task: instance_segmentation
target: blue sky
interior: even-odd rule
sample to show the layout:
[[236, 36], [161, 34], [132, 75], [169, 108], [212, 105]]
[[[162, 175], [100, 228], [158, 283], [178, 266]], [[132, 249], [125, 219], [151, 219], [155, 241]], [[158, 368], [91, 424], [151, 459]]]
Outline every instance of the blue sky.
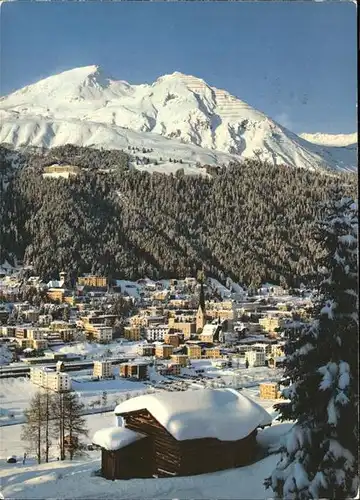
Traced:
[[111, 76], [134, 83], [152, 82], [161, 75], [178, 71], [203, 78], [209, 84], [229, 91], [296, 132], [350, 133], [356, 131], [356, 7], [353, 3], [251, 2], [124, 2], [116, 3], [94, 2], [4, 2], [1, 7], [1, 59], [0, 90], [3, 95], [50, 75], [75, 67], [98, 64]]

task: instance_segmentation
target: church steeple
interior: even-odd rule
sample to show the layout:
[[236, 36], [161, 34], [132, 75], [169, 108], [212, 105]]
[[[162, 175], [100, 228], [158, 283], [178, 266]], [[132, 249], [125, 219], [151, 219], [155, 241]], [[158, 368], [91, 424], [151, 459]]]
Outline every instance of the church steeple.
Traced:
[[199, 309], [200, 307], [205, 314], [205, 300], [204, 285], [202, 282], [200, 287], [199, 302]]
[[205, 313], [205, 297], [204, 288], [205, 278], [205, 274], [204, 270], [199, 270], [197, 274], [197, 280], [199, 284], [200, 282], [199, 304], [199, 306]]
[[199, 271], [198, 274], [197, 279], [200, 283], [199, 304], [197, 313], [196, 318], [196, 328], [197, 332], [203, 329], [206, 323], [206, 318], [205, 299], [204, 286], [205, 276], [203, 271]]

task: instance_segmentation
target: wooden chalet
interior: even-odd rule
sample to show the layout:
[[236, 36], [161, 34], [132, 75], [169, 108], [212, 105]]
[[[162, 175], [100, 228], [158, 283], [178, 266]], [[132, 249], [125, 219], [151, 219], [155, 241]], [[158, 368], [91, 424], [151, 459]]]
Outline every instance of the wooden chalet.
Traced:
[[153, 473], [152, 456], [152, 447], [150, 441], [150, 437], [134, 432], [129, 429], [122, 427], [100, 429], [93, 437], [93, 444], [102, 448], [101, 465], [102, 463], [101, 471], [104, 478], [113, 480], [116, 479], [145, 478], [152, 477]]
[[[136, 397], [122, 403], [116, 407], [115, 413], [122, 421], [122, 427], [117, 428], [132, 433], [133, 439], [124, 446], [110, 446], [102, 439], [95, 439], [93, 443], [102, 447], [102, 472], [104, 477], [110, 479], [118, 479], [134, 477], [152, 477], [183, 476], [207, 473], [242, 466], [250, 463], [255, 458], [257, 428], [271, 425], [271, 417], [263, 408], [236, 391], [231, 389], [202, 389], [196, 391], [174, 392], [154, 394]], [[98, 432], [108, 431], [104, 429]]]

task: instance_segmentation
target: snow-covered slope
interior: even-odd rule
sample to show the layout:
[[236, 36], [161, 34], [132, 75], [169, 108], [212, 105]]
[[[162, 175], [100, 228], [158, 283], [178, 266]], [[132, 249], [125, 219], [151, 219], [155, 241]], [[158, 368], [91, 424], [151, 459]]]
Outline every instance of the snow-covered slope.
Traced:
[[313, 133], [315, 134], [307, 133], [303, 133], [299, 135], [302, 138], [309, 142], [320, 145], [327, 146], [340, 147], [344, 147], [356, 144], [358, 140], [358, 135], [356, 132], [351, 134], [331, 134]]
[[156, 156], [167, 155], [189, 161], [213, 164], [228, 162], [231, 157], [242, 158], [258, 158], [274, 163], [310, 169], [328, 168], [352, 170], [356, 168], [356, 155], [354, 150], [332, 153], [332, 148], [326, 148], [310, 143], [294, 134], [244, 102], [225, 91], [210, 86], [201, 79], [177, 72], [160, 77], [151, 85], [133, 85], [110, 78], [97, 66], [88, 66], [67, 71], [40, 81], [0, 99], [0, 142], [12, 143], [15, 147], [30, 145], [51, 147], [68, 143], [97, 147], [120, 148], [132, 145], [153, 149]]

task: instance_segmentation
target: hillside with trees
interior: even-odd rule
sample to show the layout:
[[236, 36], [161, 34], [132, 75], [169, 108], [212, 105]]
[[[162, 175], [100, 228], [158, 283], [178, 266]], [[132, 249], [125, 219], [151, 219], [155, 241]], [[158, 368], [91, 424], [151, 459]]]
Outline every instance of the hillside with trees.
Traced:
[[324, 256], [312, 321], [297, 329], [291, 328], [288, 332], [288, 340], [285, 346], [286, 353], [283, 396], [286, 401], [275, 405], [281, 420], [295, 422], [278, 450], [282, 453], [276, 468], [264, 483], [272, 488], [276, 498], [289, 500], [332, 499], [355, 498], [359, 491], [359, 436], [358, 415], [359, 405], [358, 326], [358, 207], [351, 198], [341, 198], [338, 194], [325, 209], [325, 216], [318, 226], [318, 236], [324, 243], [326, 250]]
[[[323, 253], [322, 245], [313, 234], [321, 203], [329, 199], [334, 188], [345, 195], [354, 196], [357, 188], [355, 174], [326, 175], [303, 170], [271, 165], [254, 160], [221, 168], [207, 176], [186, 176], [180, 171], [174, 175], [152, 174], [129, 168], [128, 153], [121, 151], [109, 151], [67, 146], [46, 150], [29, 150], [25, 153], [13, 152], [2, 145], [0, 153], [2, 176], [6, 171], [6, 182], [2, 182], [1, 220], [2, 229], [0, 261], [15, 256], [34, 265], [37, 273], [45, 277], [55, 277], [63, 269], [77, 273], [96, 272], [121, 278], [136, 279], [145, 275], [154, 278], [196, 275], [196, 270], [203, 268], [207, 274], [224, 281], [228, 275], [235, 281], [254, 286], [266, 281], [293, 286], [310, 280], [315, 275]], [[81, 173], [68, 179], [42, 177], [43, 168], [54, 163], [75, 165], [81, 168]]]

